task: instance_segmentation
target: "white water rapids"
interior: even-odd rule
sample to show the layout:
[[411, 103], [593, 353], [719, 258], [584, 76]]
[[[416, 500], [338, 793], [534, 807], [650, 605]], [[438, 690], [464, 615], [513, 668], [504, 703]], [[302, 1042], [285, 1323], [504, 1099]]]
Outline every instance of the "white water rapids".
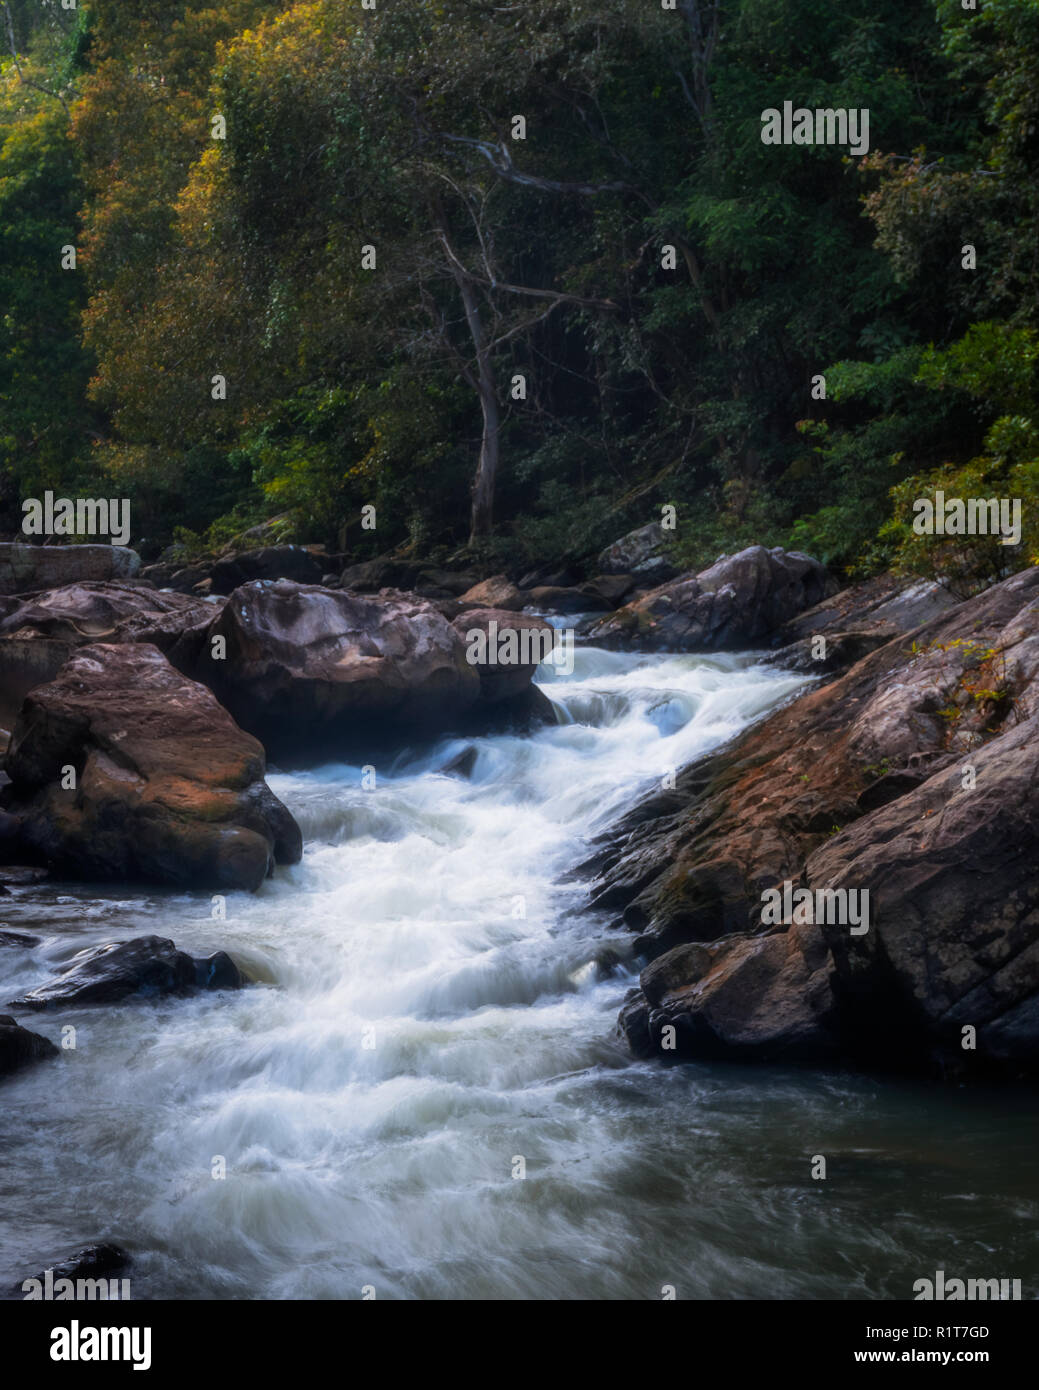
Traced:
[[[583, 911], [588, 885], [560, 880], [586, 855], [588, 840], [681, 765], [722, 742], [797, 689], [803, 680], [743, 657], [632, 656], [578, 648], [574, 675], [542, 677], [565, 722], [527, 736], [455, 741], [379, 768], [376, 789], [364, 789], [360, 767], [337, 764], [268, 779], [298, 819], [307, 845], [301, 865], [278, 872], [257, 895], [229, 895], [225, 920], [214, 919], [210, 896], [69, 885], [19, 890], [0, 909], [7, 927], [40, 935], [41, 946], [0, 955], [2, 999], [40, 982], [83, 947], [155, 932], [195, 955], [226, 947], [258, 982], [243, 990], [19, 1017], [60, 1044], [62, 1025], [75, 1025], [77, 1048], [6, 1081], [0, 1094], [0, 1283], [23, 1279], [93, 1239], [129, 1247], [134, 1297], [352, 1298], [373, 1287], [377, 1298], [652, 1298], [672, 1284], [680, 1297], [910, 1298], [912, 1281], [945, 1267], [980, 1274], [1029, 1274], [1021, 1220], [1034, 1225], [1038, 1204], [1028, 1175], [1035, 1128], [1023, 1104], [912, 1083], [763, 1067], [633, 1062], [614, 1034], [616, 1015], [638, 967], [598, 979], [595, 951], [630, 941]], [[478, 751], [470, 779], [436, 771], [471, 742]], [[810, 1180], [812, 1154], [829, 1156], [828, 1182]]]

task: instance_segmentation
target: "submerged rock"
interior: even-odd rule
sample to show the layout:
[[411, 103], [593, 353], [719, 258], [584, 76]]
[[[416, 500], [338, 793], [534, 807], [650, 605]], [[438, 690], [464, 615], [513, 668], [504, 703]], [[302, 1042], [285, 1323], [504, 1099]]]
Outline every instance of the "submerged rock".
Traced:
[[[36, 1275], [15, 1285], [12, 1293], [17, 1297], [26, 1298], [33, 1294], [38, 1298], [53, 1296], [56, 1302], [76, 1297], [76, 1280], [106, 1280], [127, 1270], [132, 1264], [131, 1256], [122, 1248], [106, 1241], [84, 1247], [51, 1265]], [[99, 1296], [107, 1300], [108, 1289]], [[39, 1287], [34, 1290], [30, 1287], [34, 1281]], [[70, 1281], [68, 1285], [61, 1285], [62, 1280]], [[44, 1293], [49, 1289], [51, 1294]]]
[[264, 751], [257, 741], [238, 727], [208, 689], [178, 674], [153, 645], [92, 645], [79, 650], [53, 683], [36, 688], [27, 698], [14, 731], [5, 766], [11, 783], [0, 792], [5, 810], [18, 822], [18, 839], [8, 858], [36, 857], [60, 874], [91, 879], [142, 879], [202, 889], [256, 889], [277, 863], [297, 863], [302, 853], [301, 833], [292, 816], [266, 785]]
[[58, 1055], [58, 1048], [49, 1040], [22, 1027], [10, 1015], [0, 1014], [0, 1077], [12, 1074], [26, 1066]]
[[437, 770], [441, 775], [458, 777], [465, 779], [470, 778], [475, 767], [478, 757], [478, 749], [473, 745], [469, 745]]
[[10, 1006], [37, 1010], [117, 1002], [131, 996], [151, 997], [188, 993], [198, 989], [237, 989], [243, 985], [244, 978], [232, 959], [222, 950], [207, 958], [196, 959], [177, 949], [172, 941], [154, 936], [144, 936], [120, 943], [111, 943], [79, 952], [60, 974], [12, 1001]]
[[0, 948], [7, 947], [21, 949], [30, 949], [41, 943], [40, 939], [30, 934], [11, 931], [5, 929], [0, 931]]

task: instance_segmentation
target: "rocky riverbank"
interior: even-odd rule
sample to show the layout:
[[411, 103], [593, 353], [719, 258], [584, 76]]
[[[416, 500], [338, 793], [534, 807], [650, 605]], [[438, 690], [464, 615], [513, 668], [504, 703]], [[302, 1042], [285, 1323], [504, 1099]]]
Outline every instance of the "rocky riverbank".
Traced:
[[[865, 1065], [936, 1069], [957, 1076], [983, 1069], [1035, 1074], [1039, 1058], [1039, 571], [1034, 567], [957, 606], [919, 590], [881, 596], [873, 584], [806, 613], [775, 635], [780, 657], [803, 669], [813, 633], [819, 661], [831, 678], [678, 777], [676, 786], [639, 804], [603, 841], [583, 869], [592, 877], [591, 904], [619, 915], [647, 964], [621, 1016], [621, 1030], [636, 1055], [669, 1058], [720, 1057], [814, 1061], [853, 1057]], [[846, 923], [799, 920], [796, 911], [776, 926], [763, 920], [764, 894], [774, 889], [869, 893], [869, 929], [855, 934]], [[933, 606], [942, 610], [918, 626], [915, 620]]]
[[[1039, 885], [1038, 876], [1039, 569], [1029, 569], [961, 605], [934, 586], [880, 578], [843, 591], [812, 557], [752, 547], [697, 574], [674, 574], [652, 526], [622, 539], [600, 556], [601, 575], [567, 586], [565, 574], [509, 577], [432, 571], [389, 559], [321, 574], [330, 559], [293, 546], [230, 557], [185, 591], [154, 586], [169, 575], [81, 546], [84, 575], [53, 588], [75, 562], [36, 546], [6, 564], [29, 588], [0, 600], [0, 702], [12, 727], [0, 794], [0, 861], [70, 878], [248, 890], [303, 853], [300, 828], [266, 783], [266, 755], [297, 765], [328, 757], [376, 758], [445, 734], [530, 729], [556, 715], [532, 680], [535, 664], [473, 662], [468, 638], [509, 627], [552, 636], [539, 611], [576, 624], [588, 644], [632, 651], [768, 648], [768, 661], [819, 677], [809, 692], [640, 803], [600, 841], [579, 872], [590, 878], [589, 906], [629, 932], [645, 968], [621, 1015], [620, 1030], [634, 1054], [666, 1061], [699, 1057], [857, 1061], [868, 1066], [1033, 1072], [1039, 1062]], [[233, 961], [213, 971], [154, 937], [112, 946], [8, 1006], [34, 1007], [89, 982], [106, 997], [243, 984]], [[869, 896], [866, 929], [789, 910], [795, 892]], [[12, 1022], [4, 1026], [7, 1069], [49, 1055]], [[770, 890], [787, 894], [780, 920], [762, 913]]]

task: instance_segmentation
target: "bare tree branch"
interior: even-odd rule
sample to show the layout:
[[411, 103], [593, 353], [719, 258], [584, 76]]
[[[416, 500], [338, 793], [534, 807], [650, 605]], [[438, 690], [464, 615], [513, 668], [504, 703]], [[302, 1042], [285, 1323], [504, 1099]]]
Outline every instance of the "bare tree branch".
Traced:
[[459, 144], [474, 148], [487, 159], [496, 174], [507, 181], [520, 186], [531, 187], [545, 191], [593, 196], [604, 193], [615, 192], [632, 193], [646, 201], [645, 196], [637, 187], [624, 181], [615, 181], [599, 184], [554, 180], [520, 171], [515, 166], [507, 146], [503, 140], [496, 145], [469, 137], [454, 135], [447, 132], [438, 132], [438, 137], [450, 143]]

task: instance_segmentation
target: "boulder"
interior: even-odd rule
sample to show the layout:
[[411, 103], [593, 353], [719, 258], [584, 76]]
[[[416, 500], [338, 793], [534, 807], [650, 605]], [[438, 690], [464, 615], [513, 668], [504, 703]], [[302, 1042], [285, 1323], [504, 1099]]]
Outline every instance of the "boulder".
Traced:
[[660, 522], [652, 522], [625, 535], [604, 550], [598, 557], [597, 564], [600, 573], [605, 576], [616, 575], [631, 576], [644, 583], [661, 584], [679, 573], [666, 550], [669, 532], [663, 531]]
[[480, 582], [468, 589], [459, 596], [458, 601], [462, 608], [520, 611], [527, 600], [523, 593], [504, 575], [498, 575]]
[[623, 1010], [619, 1024], [635, 1055], [676, 1061], [694, 1057], [793, 1062], [820, 1059], [838, 1050], [841, 1040], [833, 989], [834, 964], [818, 927], [793, 925], [788, 931], [760, 936], [736, 936], [707, 945], [691, 944], [675, 948], [652, 963], [640, 977], [640, 991]]
[[636, 578], [628, 573], [615, 575], [598, 575], [578, 586], [580, 592], [599, 601], [598, 605], [608, 609], [614, 609], [628, 597], [638, 585]]
[[214, 636], [226, 639], [226, 656], [210, 660], [199, 671], [242, 726], [259, 736], [274, 756], [285, 757], [363, 753], [387, 739], [426, 737], [456, 724], [480, 699], [480, 677], [466, 659], [463, 639], [432, 603], [391, 590], [372, 596], [291, 583], [258, 581], [237, 589], [210, 631], [210, 652]]
[[52, 546], [38, 546], [12, 542], [0, 543], [0, 594], [24, 594], [80, 582], [133, 579], [140, 572], [141, 562], [137, 552], [127, 547], [95, 544]]
[[479, 576], [471, 572], [463, 572], [435, 569], [424, 569], [417, 576], [415, 582], [415, 591], [423, 596], [459, 598], [479, 582]]
[[572, 614], [608, 611], [615, 606], [585, 586], [578, 588], [569, 588], [546, 586], [538, 586], [527, 593], [526, 601], [531, 607], [561, 614]]
[[414, 562], [398, 560], [388, 555], [342, 568], [339, 579], [339, 588], [358, 593], [374, 593], [384, 588], [394, 587], [406, 590], [415, 581], [422, 567]]
[[[528, 690], [537, 667], [553, 648], [556, 638], [551, 625], [537, 617], [494, 608], [466, 610], [454, 620], [453, 625], [465, 644], [466, 657], [479, 676], [481, 701], [492, 704], [524, 694]], [[515, 645], [517, 658], [525, 655], [539, 658], [528, 662], [510, 659], [510, 646]], [[481, 633], [485, 642], [473, 640]]]
[[155, 644], [177, 668], [189, 675], [196, 664], [207, 629], [219, 610], [219, 603], [175, 593], [162, 593], [138, 582], [85, 582], [47, 591], [13, 604], [0, 620], [0, 712], [16, 712], [28, 691], [54, 678], [71, 654], [81, 646], [100, 641], [109, 643], [140, 642]]
[[[1039, 883], [1035, 875], [1039, 826], [1039, 567], [1024, 571], [868, 654], [837, 680], [814, 688], [738, 738], [680, 772], [675, 789], [646, 799], [602, 839], [584, 869], [593, 879], [590, 903], [597, 910], [620, 914], [648, 965], [621, 1025], [635, 1050], [655, 1056], [664, 1024], [676, 1026], [679, 1055], [831, 1057], [835, 1049], [865, 1064], [960, 1071], [975, 1065], [1039, 1073]], [[872, 914], [864, 935], [830, 922], [786, 924], [785, 932], [762, 922], [763, 892], [788, 882], [812, 890], [868, 890]], [[976, 1028], [974, 1050], [962, 1048], [962, 1028]]]
[[211, 568], [211, 593], [228, 595], [241, 585], [256, 580], [271, 580], [284, 579], [303, 584], [320, 584], [324, 573], [323, 560], [304, 547], [296, 545], [276, 545], [220, 558]]
[[0, 1014], [0, 1077], [6, 1076], [32, 1063], [50, 1058], [58, 1055], [58, 1048], [49, 1040], [22, 1027], [11, 1016]]
[[56, 977], [28, 991], [10, 1006], [38, 1010], [114, 1003], [130, 997], [156, 997], [208, 989], [238, 989], [245, 982], [237, 966], [225, 952], [220, 951], [207, 958], [196, 959], [177, 949], [172, 941], [155, 936], [146, 936], [119, 943], [111, 943], [79, 952]]
[[523, 591], [539, 586], [573, 588], [579, 583], [581, 576], [578, 570], [568, 565], [561, 568], [551, 565], [544, 565], [525, 573], [518, 580], [518, 588]]
[[733, 556], [725, 556], [699, 575], [687, 575], [658, 587], [610, 615], [591, 629], [590, 639], [595, 645], [634, 650], [702, 651], [750, 647], [761, 642], [794, 615], [814, 605], [837, 587], [819, 562], [799, 553], [753, 546]]
[[40, 944], [40, 939], [27, 933], [22, 933], [5, 930], [0, 930], [0, 947], [6, 947], [16, 949], [31, 949]]
[[[807, 860], [805, 878], [810, 887], [827, 889], [868, 888], [870, 895], [870, 931], [856, 936], [831, 925], [823, 926], [849, 1010], [855, 1007], [865, 1032], [871, 1024], [926, 1038], [963, 1065], [988, 1061], [1039, 1069], [1039, 714], [1009, 730], [970, 755], [973, 774], [966, 785], [961, 766], [944, 767], [894, 801], [882, 806], [821, 846]], [[966, 1057], [963, 1029], [974, 1029]]]
[[886, 573], [830, 594], [818, 604], [794, 616], [776, 632], [775, 643], [780, 646], [824, 633], [848, 631], [870, 631], [889, 639], [913, 630], [957, 606], [957, 600], [936, 583], [901, 577]]
[[772, 637], [773, 650], [766, 659], [778, 665], [816, 675], [841, 673], [895, 637], [908, 632], [954, 607], [957, 601], [938, 584], [884, 574], [834, 594], [784, 624]]
[[[76, 1280], [106, 1280], [129, 1268], [132, 1262], [128, 1253], [119, 1246], [106, 1242], [87, 1246], [50, 1265], [32, 1278], [41, 1286], [36, 1296], [47, 1297], [43, 1290], [49, 1288], [56, 1294], [65, 1287], [58, 1284], [60, 1280], [70, 1280], [74, 1285]], [[30, 1280], [24, 1280], [15, 1285], [12, 1293], [21, 1298], [26, 1296], [25, 1284]]]
[[300, 832], [288, 811], [266, 786], [264, 751], [256, 740], [242, 731], [206, 688], [178, 674], [154, 645], [96, 645], [81, 648], [65, 665], [56, 680], [29, 693], [16, 725], [5, 765], [11, 783], [0, 793], [5, 811], [19, 821], [18, 842], [7, 856], [23, 863], [29, 854], [65, 876], [109, 880], [140, 879], [202, 889], [256, 889], [277, 863], [296, 863], [303, 852]]
[[141, 580], [150, 584], [157, 589], [187, 594], [195, 594], [199, 585], [209, 581], [214, 559], [200, 560], [186, 566], [182, 561], [160, 561], [141, 570]]

